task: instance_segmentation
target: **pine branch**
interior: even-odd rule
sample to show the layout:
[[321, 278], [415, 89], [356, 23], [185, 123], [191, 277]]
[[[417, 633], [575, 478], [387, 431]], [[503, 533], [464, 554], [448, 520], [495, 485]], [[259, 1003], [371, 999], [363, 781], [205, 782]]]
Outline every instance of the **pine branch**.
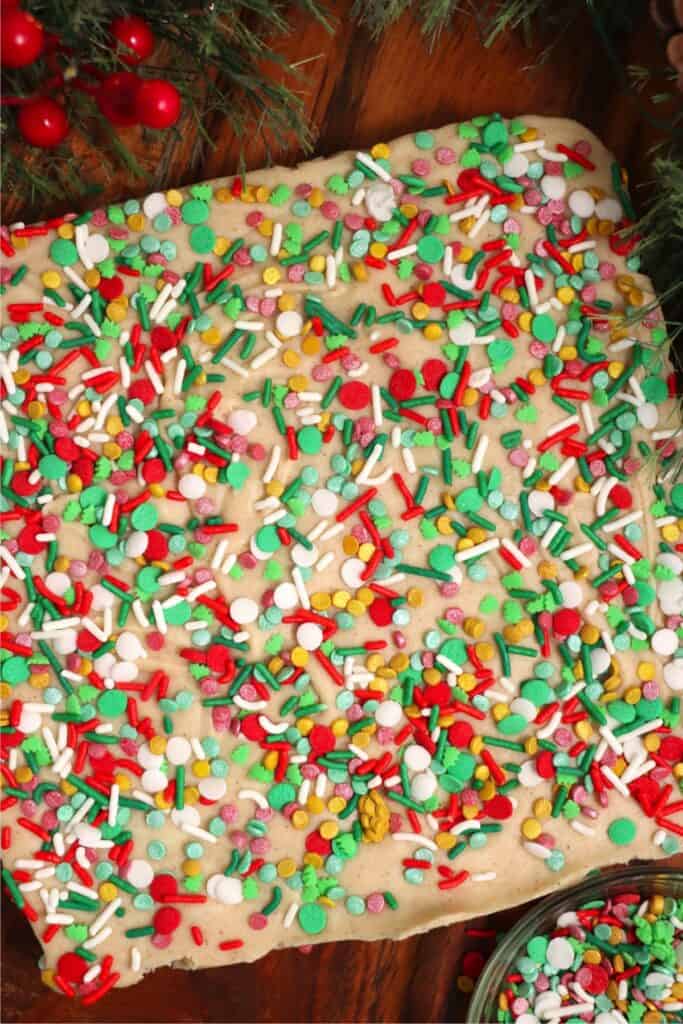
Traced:
[[[46, 0], [29, 0], [23, 5], [41, 21], [47, 31], [59, 38], [59, 50], [18, 71], [3, 73], [4, 94], [23, 97], [43, 94], [45, 83], [70, 67], [94, 69], [97, 76], [127, 69], [111, 40], [111, 20], [122, 14], [136, 14], [146, 21], [158, 42], [155, 57], [162, 56], [161, 67], [149, 61], [135, 69], [143, 77], [162, 77], [174, 83], [183, 97], [184, 116], [200, 127], [206, 119], [222, 117], [238, 137], [258, 136], [269, 150], [273, 142], [284, 146], [295, 138], [304, 150], [310, 150], [313, 139], [301, 95], [292, 89], [292, 82], [304, 80], [300, 70], [290, 65], [274, 47], [275, 39], [291, 29], [290, 6], [283, 0], [201, 0], [189, 9], [170, 0]], [[179, 136], [171, 132], [151, 134], [150, 160], [136, 160], [116, 127], [109, 124], [91, 99], [66, 82], [63, 89], [49, 89], [50, 95], [63, 92], [72, 132], [67, 140], [56, 152], [31, 151], [27, 160], [26, 146], [17, 130], [14, 110], [2, 115], [4, 187], [20, 194], [25, 206], [41, 195], [61, 195], [69, 202], [83, 193], [83, 169], [75, 139], [93, 137], [105, 159], [97, 174], [106, 177], [119, 167], [127, 170], [140, 180], [149, 179], [160, 164], [167, 164]], [[330, 28], [331, 22], [321, 0], [295, 0], [299, 10]], [[203, 132], [203, 148], [215, 144], [208, 132]], [[60, 166], [58, 190], [54, 188], [55, 165]], [[160, 155], [157, 140], [163, 140], [164, 152]]]

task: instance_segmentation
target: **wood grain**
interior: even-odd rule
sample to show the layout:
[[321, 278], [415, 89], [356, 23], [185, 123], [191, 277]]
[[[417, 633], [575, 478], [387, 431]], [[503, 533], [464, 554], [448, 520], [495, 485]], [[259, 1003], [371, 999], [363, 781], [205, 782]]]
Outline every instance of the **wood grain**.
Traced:
[[[508, 116], [527, 113], [575, 117], [596, 132], [631, 170], [635, 183], [647, 182], [648, 150], [658, 136], [638, 103], [616, 85], [608, 63], [582, 25], [558, 43], [552, 61], [538, 70], [525, 70], [535, 54], [509, 33], [490, 50], [482, 49], [472, 20], [461, 16], [428, 52], [415, 22], [407, 15], [378, 42], [349, 20], [349, 2], [333, 4], [339, 24], [333, 37], [299, 13], [292, 19], [292, 32], [279, 48], [291, 62], [308, 61], [301, 86], [307, 110], [318, 134], [315, 155], [326, 156], [346, 147], [364, 147], [406, 132], [496, 111]], [[273, 953], [257, 963], [204, 972], [158, 971], [133, 988], [113, 991], [101, 1004], [86, 1010], [42, 986], [36, 964], [40, 950], [24, 917], [5, 899], [2, 927], [4, 969], [2, 1019], [10, 1024], [66, 1021], [150, 1022], [461, 1021], [466, 1005], [455, 984], [461, 952], [474, 946], [462, 924], [396, 943], [342, 943], [316, 947], [308, 954], [294, 950]], [[121, 173], [109, 180], [91, 206], [145, 193], [153, 184], [174, 185], [236, 173], [240, 143], [219, 119], [205, 125], [217, 145], [198, 161], [195, 136], [184, 126], [172, 151], [149, 183], [132, 181]], [[642, 65], [660, 58], [661, 46], [645, 15], [642, 29], [626, 44], [622, 58]], [[6, 197], [4, 219], [34, 219], [65, 212], [59, 202], [23, 209], [15, 195]], [[140, 158], [154, 165], [161, 151], [133, 129], [123, 136]], [[523, 912], [521, 907], [478, 922], [504, 932]], [[255, 139], [244, 147], [248, 169], [264, 164], [265, 147]], [[305, 156], [295, 145], [287, 151], [274, 149], [274, 158], [291, 164]], [[83, 153], [84, 167], [95, 169], [98, 163], [97, 152]]]

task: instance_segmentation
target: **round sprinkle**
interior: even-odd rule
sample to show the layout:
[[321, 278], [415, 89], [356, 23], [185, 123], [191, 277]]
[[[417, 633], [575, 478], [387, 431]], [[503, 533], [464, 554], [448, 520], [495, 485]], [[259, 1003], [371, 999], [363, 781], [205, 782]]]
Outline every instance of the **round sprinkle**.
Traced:
[[607, 831], [608, 837], [615, 845], [620, 846], [629, 845], [635, 838], [637, 831], [636, 823], [632, 819], [625, 817], [621, 817], [613, 820], [609, 825]]

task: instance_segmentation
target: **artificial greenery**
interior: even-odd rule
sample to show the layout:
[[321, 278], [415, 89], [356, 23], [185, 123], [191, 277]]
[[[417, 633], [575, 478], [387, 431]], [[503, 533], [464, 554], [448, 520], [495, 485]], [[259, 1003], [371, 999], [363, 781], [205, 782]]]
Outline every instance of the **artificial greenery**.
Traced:
[[[94, 181], [102, 174], [89, 174], [88, 153], [94, 150], [108, 172], [120, 168], [151, 185], [163, 183], [166, 161], [189, 121], [198, 141], [190, 157], [188, 171], [199, 165], [204, 148], [212, 143], [205, 128], [214, 115], [224, 118], [238, 138], [260, 133], [268, 144], [272, 139], [282, 144], [295, 137], [304, 148], [311, 148], [312, 134], [304, 113], [301, 74], [276, 51], [272, 42], [289, 30], [293, 4], [280, 0], [200, 0], [188, 5], [176, 0], [23, 0], [22, 7], [35, 16], [60, 44], [54, 55], [13, 72], [3, 69], [3, 96], [39, 96], [56, 70], [67, 73], [64, 88], [72, 133], [58, 151], [30, 151], [18, 134], [13, 106], [2, 106], [2, 176], [5, 195], [18, 191], [29, 207], [42, 196], [71, 198], [98, 189]], [[153, 56], [135, 69], [143, 77], [161, 77], [173, 83], [182, 94], [184, 117], [175, 128], [162, 133], [149, 131], [149, 159], [134, 157], [121, 140], [119, 130], [105, 119], [92, 96], [77, 84], [84, 64], [83, 78], [88, 81], [88, 66], [103, 74], [128, 69], [112, 41], [111, 24], [117, 15], [137, 15], [146, 21], [158, 42]], [[294, 5], [327, 25], [327, 12], [317, 0], [294, 0]]]
[[[48, 63], [43, 57], [30, 67], [3, 74], [3, 94], [23, 96], [38, 94], [49, 76], [72, 65], [77, 76], [80, 60], [105, 73], [125, 68], [112, 43], [110, 24], [118, 14], [136, 14], [146, 20], [160, 44], [152, 59], [137, 69], [139, 74], [171, 80], [183, 94], [184, 117], [177, 127], [164, 133], [149, 132], [149, 157], [134, 158], [113, 126], [100, 114], [91, 95], [67, 83], [69, 118], [74, 131], [59, 151], [29, 153], [18, 137], [13, 109], [3, 106], [3, 188], [21, 195], [27, 209], [45, 195], [76, 202], [79, 194], [95, 190], [103, 170], [87, 164], [95, 157], [114, 171], [118, 166], [152, 186], [167, 184], [168, 158], [188, 120], [197, 128], [194, 149], [187, 155], [186, 175], [199, 167], [205, 146], [213, 144], [205, 125], [224, 118], [240, 139], [258, 133], [265, 139], [285, 143], [293, 139], [306, 151], [313, 141], [301, 99], [306, 77], [278, 54], [276, 41], [291, 25], [291, 5], [282, 0], [197, 0], [189, 6], [174, 0], [23, 0], [23, 4], [63, 45]], [[411, 9], [423, 32], [426, 45], [432, 45], [439, 32], [447, 31], [455, 15], [470, 14], [486, 47], [507, 31], [522, 31], [530, 48], [530, 65], [546, 59], [578, 20], [591, 27], [617, 79], [634, 94], [634, 102], [646, 104], [644, 87], [662, 78], [664, 87], [649, 100], [646, 116], [657, 119], [664, 141], [652, 156], [652, 177], [643, 196], [634, 197], [644, 216], [632, 230], [642, 236], [640, 250], [655, 281], [674, 332], [683, 321], [683, 111], [665, 120], [655, 104], [675, 93], [675, 76], [663, 59], [661, 69], [625, 67], [618, 53], [621, 45], [649, 14], [646, 0], [353, 0], [353, 17], [376, 36]], [[295, 6], [334, 29], [334, 0], [295, 0]]]

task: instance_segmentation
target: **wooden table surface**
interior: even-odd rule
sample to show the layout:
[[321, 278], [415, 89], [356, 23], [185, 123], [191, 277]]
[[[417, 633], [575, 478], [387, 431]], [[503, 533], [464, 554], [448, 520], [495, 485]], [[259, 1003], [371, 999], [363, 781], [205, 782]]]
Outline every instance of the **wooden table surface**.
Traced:
[[[574, 117], [596, 132], [631, 171], [633, 184], [648, 182], [648, 149], [657, 137], [639, 102], [617, 85], [611, 67], [584, 25], [560, 40], [550, 62], [536, 70], [525, 70], [538, 50], [525, 48], [518, 36], [508, 33], [489, 50], [482, 49], [472, 20], [460, 15], [429, 52], [412, 17], [406, 16], [378, 41], [350, 22], [348, 2], [333, 4], [339, 24], [333, 37], [299, 13], [292, 19], [293, 32], [279, 47], [291, 62], [309, 60], [301, 87], [317, 136], [314, 155], [326, 156], [346, 147], [365, 147], [403, 133], [496, 111], [508, 116], [528, 113]], [[295, 950], [273, 953], [255, 964], [198, 972], [159, 970], [131, 988], [115, 990], [101, 1003], [87, 1010], [42, 986], [36, 964], [40, 947], [22, 915], [6, 899], [3, 904], [2, 936], [4, 965], [2, 1019], [9, 1023], [73, 1021], [114, 1022], [463, 1021], [467, 1004], [455, 985], [462, 950], [477, 947], [465, 934], [466, 925], [456, 925], [400, 942], [328, 944], [305, 954]], [[162, 180], [132, 182], [122, 174], [109, 180], [94, 205], [145, 193], [153, 185], [171, 186], [236, 173], [239, 143], [219, 121], [206, 126], [219, 143], [200, 163], [194, 156], [194, 138], [184, 130], [162, 168]], [[626, 42], [621, 57], [628, 63], [662, 62], [663, 49], [647, 17], [645, 2], [642, 29]], [[41, 218], [65, 211], [59, 203], [23, 208], [15, 196], [6, 199], [3, 220]], [[159, 151], [133, 129], [124, 134], [127, 142], [150, 167], [158, 163]], [[523, 911], [519, 908], [478, 921], [479, 926], [505, 931]], [[258, 168], [264, 161], [264, 150], [257, 141], [246, 149], [247, 167]], [[289, 164], [303, 157], [295, 146], [274, 156]], [[84, 153], [85, 167], [96, 166], [97, 153]]]

